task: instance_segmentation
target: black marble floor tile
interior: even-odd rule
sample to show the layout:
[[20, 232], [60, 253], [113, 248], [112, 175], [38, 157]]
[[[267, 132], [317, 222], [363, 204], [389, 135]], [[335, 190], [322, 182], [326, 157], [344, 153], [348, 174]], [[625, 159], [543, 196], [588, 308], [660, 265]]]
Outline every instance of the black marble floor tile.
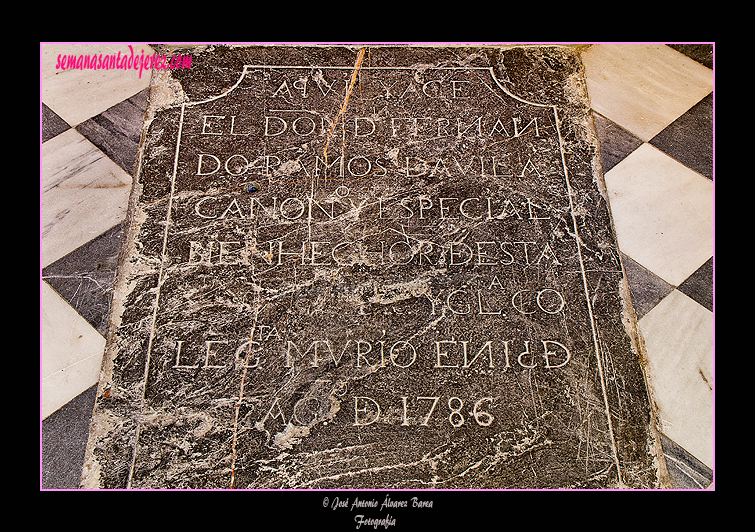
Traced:
[[100, 333], [105, 336], [107, 329], [113, 286], [123, 234], [123, 223], [122, 223], [46, 267], [42, 271], [42, 278], [54, 289], [85, 319]]
[[69, 129], [72, 127], [46, 105], [42, 102], [42, 142], [46, 142], [48, 140]]
[[600, 145], [601, 158], [603, 167], [603, 172], [606, 173], [633, 151], [642, 145], [642, 141], [610, 120], [593, 111], [594, 123], [596, 132]]
[[670, 439], [661, 433], [661, 443], [671, 483], [674, 489], [706, 489], [713, 481], [713, 471]]
[[96, 384], [75, 398], [42, 421], [42, 463], [41, 488], [46, 489], [76, 489], [79, 485], [96, 393]]
[[683, 164], [708, 178], [713, 180], [713, 94], [711, 93], [655, 136], [649, 143]]
[[638, 320], [640, 319], [672, 291], [674, 287], [663, 280], [627, 256], [622, 253], [622, 260], [626, 274], [633, 306]]
[[713, 44], [667, 44], [672, 48], [678, 51], [709, 68], [713, 69], [714, 60], [713, 53]]
[[676, 288], [709, 310], [713, 312], [713, 259], [712, 257], [682, 283]]
[[148, 89], [145, 89], [136, 95], [112, 107], [100, 114], [78, 125], [76, 129], [130, 175], [134, 174], [143, 121], [147, 105]]

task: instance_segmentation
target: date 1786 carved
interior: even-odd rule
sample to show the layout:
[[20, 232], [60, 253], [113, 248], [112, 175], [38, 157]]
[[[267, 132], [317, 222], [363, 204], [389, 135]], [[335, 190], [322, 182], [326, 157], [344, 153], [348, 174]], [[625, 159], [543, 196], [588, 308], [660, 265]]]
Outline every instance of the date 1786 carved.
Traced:
[[641, 349], [610, 217], [579, 55], [563, 47], [215, 46], [181, 51], [192, 56], [191, 69], [154, 72], [103, 368], [81, 486], [108, 488], [594, 488], [663, 486], [665, 470], [657, 449], [652, 411], [643, 376]]

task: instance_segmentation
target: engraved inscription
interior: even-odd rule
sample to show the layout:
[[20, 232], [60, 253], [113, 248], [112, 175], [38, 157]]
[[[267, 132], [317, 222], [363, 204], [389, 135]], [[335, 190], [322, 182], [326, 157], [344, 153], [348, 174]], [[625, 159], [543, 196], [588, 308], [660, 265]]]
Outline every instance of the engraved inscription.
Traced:
[[[621, 373], [633, 346], [626, 333], [619, 287], [623, 277], [606, 204], [593, 171], [597, 166], [573, 54], [561, 50], [421, 48], [263, 47], [211, 49], [194, 55], [191, 71], [166, 73], [160, 89], [176, 96], [169, 104], [154, 95], [130, 220], [132, 226], [120, 284], [124, 291], [107, 364], [108, 394], [98, 407], [98, 426], [117, 437], [91, 446], [104, 482], [116, 487], [403, 487], [416, 488], [584, 486], [630, 479], [620, 471], [645, 447], [616, 438], [617, 428], [642, 417], [628, 391], [642, 382], [639, 369]], [[652, 470], [638, 458], [637, 475]], [[201, 84], [190, 76], [202, 72]]]
[[[355, 275], [357, 267], [370, 274], [361, 285], [328, 296], [347, 314], [352, 300], [359, 299], [357, 314], [380, 324], [380, 338], [335, 328], [317, 335], [293, 333], [284, 321], [281, 325], [253, 323], [249, 335], [234, 338], [207, 334], [200, 342], [174, 337], [174, 370], [190, 376], [189, 370], [218, 370], [241, 366], [253, 375], [273, 368], [294, 371], [315, 368], [350, 367], [377, 377], [383, 368], [409, 377], [422, 366], [424, 372], [470, 371], [563, 370], [581, 350], [552, 330], [506, 335], [506, 328], [520, 319], [564, 321], [578, 300], [567, 302], [559, 272], [575, 267], [575, 244], [568, 234], [568, 202], [555, 123], [548, 107], [524, 105], [501, 91], [488, 69], [429, 69], [419, 74], [412, 69], [360, 70], [359, 98], [348, 93], [348, 70], [247, 67], [240, 84], [259, 105], [244, 104], [247, 113], [216, 112], [211, 102], [187, 108], [178, 159], [179, 177], [174, 202], [194, 229], [167, 236], [175, 266], [215, 274], [223, 270], [245, 278], [253, 291], [239, 295], [241, 303], [256, 311], [279, 301], [274, 292], [295, 292], [325, 275]], [[379, 403], [369, 396], [355, 396], [354, 426], [370, 425], [381, 419]], [[423, 328], [397, 330], [379, 309], [388, 306], [393, 316], [412, 314], [414, 321], [447, 324], [444, 334]], [[297, 401], [285, 416], [280, 397], [274, 397], [257, 424], [262, 427], [268, 418], [297, 419]], [[460, 405], [473, 398], [447, 397], [450, 425], [459, 427], [465, 419]], [[497, 334], [477, 333], [469, 319], [490, 321], [503, 328]], [[535, 285], [523, 284], [520, 277], [539, 271], [546, 276]], [[401, 276], [428, 276], [409, 288], [401, 285]], [[238, 185], [253, 179], [260, 189], [249, 195]], [[548, 193], [519, 185], [524, 182], [547, 183]], [[424, 105], [422, 116], [407, 115], [407, 106]], [[439, 282], [443, 275], [463, 274], [459, 281]], [[401, 425], [407, 425], [407, 396], [399, 394], [405, 411]], [[488, 389], [476, 403], [494, 397]], [[349, 94], [349, 107], [342, 107], [344, 94]]]

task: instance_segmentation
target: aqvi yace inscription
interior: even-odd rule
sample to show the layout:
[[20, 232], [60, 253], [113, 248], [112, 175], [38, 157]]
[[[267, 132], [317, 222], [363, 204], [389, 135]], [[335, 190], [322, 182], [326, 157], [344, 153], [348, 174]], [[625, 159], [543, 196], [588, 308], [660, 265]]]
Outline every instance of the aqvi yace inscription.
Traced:
[[155, 73], [114, 313], [82, 484], [103, 487], [381, 487], [385, 488], [655, 486], [663, 479], [654, 450], [653, 426], [621, 266], [605, 200], [578, 55], [562, 48], [222, 47], [192, 51], [192, 72]]

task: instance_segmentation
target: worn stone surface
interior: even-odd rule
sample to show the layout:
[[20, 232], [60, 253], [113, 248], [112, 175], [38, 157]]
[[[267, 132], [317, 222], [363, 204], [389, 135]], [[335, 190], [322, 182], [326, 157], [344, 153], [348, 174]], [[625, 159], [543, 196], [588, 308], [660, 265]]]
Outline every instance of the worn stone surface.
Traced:
[[192, 58], [189, 70], [155, 70], [114, 302], [114, 309], [82, 481], [83, 488], [451, 488], [660, 487], [666, 479], [641, 365], [641, 350], [608, 208], [579, 55], [561, 47], [214, 47], [181, 51]]

